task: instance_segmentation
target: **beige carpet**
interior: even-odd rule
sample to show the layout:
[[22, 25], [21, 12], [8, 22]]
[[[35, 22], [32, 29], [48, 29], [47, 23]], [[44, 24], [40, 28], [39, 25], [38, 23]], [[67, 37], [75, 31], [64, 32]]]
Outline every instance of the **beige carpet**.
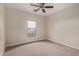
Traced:
[[4, 54], [4, 56], [75, 56], [79, 55], [79, 50], [74, 49], [66, 46], [55, 43], [48, 41], [38, 41], [40, 42], [29, 43], [31, 44], [26, 44], [24, 45], [11, 48], [8, 48]]

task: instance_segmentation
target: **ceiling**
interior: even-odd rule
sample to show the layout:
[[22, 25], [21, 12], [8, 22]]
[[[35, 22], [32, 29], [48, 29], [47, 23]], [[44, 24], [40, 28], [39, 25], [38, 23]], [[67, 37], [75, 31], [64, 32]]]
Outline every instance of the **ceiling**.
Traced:
[[49, 8], [44, 10], [46, 10], [46, 13], [43, 13], [42, 10], [40, 10], [36, 12], [33, 11], [33, 10], [38, 8], [34, 6], [30, 6], [30, 3], [7, 3], [5, 4], [7, 8], [8, 7], [15, 8], [20, 10], [25, 11], [36, 14], [42, 15], [43, 16], [47, 16], [55, 13], [61, 10], [70, 6], [74, 4], [75, 3], [47, 3], [44, 5], [48, 6], [52, 6], [53, 4], [54, 8]]

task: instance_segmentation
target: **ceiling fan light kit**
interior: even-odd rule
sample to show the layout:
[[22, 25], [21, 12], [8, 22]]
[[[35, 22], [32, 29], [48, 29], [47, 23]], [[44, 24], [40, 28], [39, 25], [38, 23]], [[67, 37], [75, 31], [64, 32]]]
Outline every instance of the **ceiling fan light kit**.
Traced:
[[36, 12], [41, 9], [42, 9], [43, 13], [46, 13], [45, 8], [53, 8], [55, 6], [45, 6], [45, 3], [39, 3], [38, 5], [36, 4], [30, 4], [31, 6], [40, 7], [37, 9], [32, 10], [35, 12]]

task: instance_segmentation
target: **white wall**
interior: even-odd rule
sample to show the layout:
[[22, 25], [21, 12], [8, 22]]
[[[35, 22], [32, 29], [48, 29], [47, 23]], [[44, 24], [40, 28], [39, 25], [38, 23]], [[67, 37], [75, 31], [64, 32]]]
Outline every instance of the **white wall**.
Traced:
[[79, 49], [79, 4], [75, 4], [77, 5], [74, 5], [68, 8], [63, 9], [65, 10], [61, 10], [61, 11], [56, 13], [52, 15], [47, 17], [48, 19], [47, 18], [48, 27], [48, 31], [49, 39], [52, 41], [58, 42], [58, 43], [66, 45], [74, 48]]
[[[43, 39], [43, 37], [44, 39], [46, 35], [45, 26], [45, 18], [41, 16], [36, 15], [26, 12], [22, 11], [12, 8], [6, 8], [6, 43], [7, 41], [6, 45], [9, 46], [15, 45], [18, 44], [30, 42]], [[29, 39], [27, 36], [27, 34], [25, 30], [25, 21], [29, 19], [29, 18], [33, 18], [34, 20], [34, 17], [37, 23], [37, 35], [36, 39]]]
[[0, 55], [2, 55], [5, 49], [5, 20], [4, 22], [5, 18], [5, 9], [3, 4], [0, 4]]

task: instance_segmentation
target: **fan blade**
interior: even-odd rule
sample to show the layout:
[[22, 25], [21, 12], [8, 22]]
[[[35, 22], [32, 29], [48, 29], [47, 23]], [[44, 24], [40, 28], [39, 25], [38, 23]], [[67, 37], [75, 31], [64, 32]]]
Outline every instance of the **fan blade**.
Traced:
[[34, 10], [32, 11], [36, 12], [41, 8]]
[[45, 14], [46, 11], [43, 9], [42, 10]]
[[40, 6], [33, 4], [29, 4], [32, 6], [38, 7]]
[[55, 6], [45, 6], [45, 8], [53, 8]]

